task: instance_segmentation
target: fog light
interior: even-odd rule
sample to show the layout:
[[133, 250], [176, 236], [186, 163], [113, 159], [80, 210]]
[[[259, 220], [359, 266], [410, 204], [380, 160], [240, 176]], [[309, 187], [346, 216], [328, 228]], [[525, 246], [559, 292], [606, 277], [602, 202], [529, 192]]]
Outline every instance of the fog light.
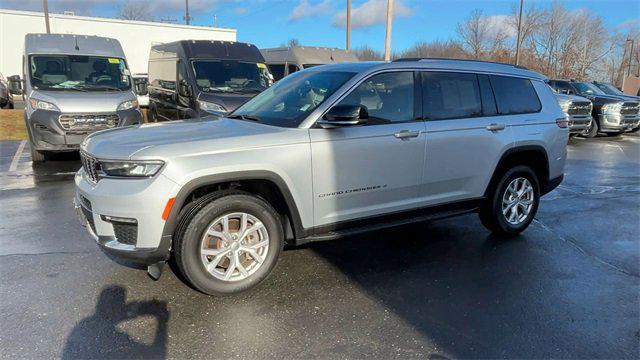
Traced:
[[101, 215], [101, 219], [104, 221], [112, 223], [136, 224], [137, 224], [137, 220], [133, 218], [116, 217], [114, 216]]

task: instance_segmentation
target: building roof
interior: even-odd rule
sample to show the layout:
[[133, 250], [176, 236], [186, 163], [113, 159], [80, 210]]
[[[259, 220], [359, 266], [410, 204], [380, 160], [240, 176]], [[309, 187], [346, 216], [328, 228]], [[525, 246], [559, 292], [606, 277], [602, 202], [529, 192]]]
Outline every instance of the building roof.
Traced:
[[294, 46], [290, 47], [268, 48], [260, 50], [268, 63], [285, 63], [285, 62], [297, 64], [314, 64], [312, 65], [346, 62], [356, 62], [360, 60], [350, 51], [344, 49], [320, 47]]

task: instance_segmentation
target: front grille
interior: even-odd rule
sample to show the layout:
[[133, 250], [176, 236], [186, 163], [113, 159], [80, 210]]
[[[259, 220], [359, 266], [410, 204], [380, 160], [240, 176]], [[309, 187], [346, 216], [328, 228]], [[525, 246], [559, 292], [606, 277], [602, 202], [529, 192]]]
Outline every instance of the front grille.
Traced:
[[80, 154], [83, 169], [87, 176], [87, 177], [91, 182], [96, 183], [99, 179], [98, 173], [99, 169], [99, 162], [93, 157], [89, 155], [83, 151], [81, 151]]
[[114, 223], [114, 221], [113, 225], [114, 233], [117, 241], [124, 244], [132, 245], [136, 245], [137, 239], [137, 224]]
[[569, 105], [568, 114], [571, 115], [586, 115], [591, 114], [592, 106], [590, 102], [572, 102], [570, 106]]
[[112, 128], [118, 125], [119, 121], [119, 116], [116, 114], [61, 114], [59, 117], [59, 122], [63, 129], [70, 131], [89, 132]]
[[624, 115], [635, 115], [640, 113], [640, 103], [634, 102], [627, 102], [625, 103], [624, 103], [621, 109], [621, 114]]

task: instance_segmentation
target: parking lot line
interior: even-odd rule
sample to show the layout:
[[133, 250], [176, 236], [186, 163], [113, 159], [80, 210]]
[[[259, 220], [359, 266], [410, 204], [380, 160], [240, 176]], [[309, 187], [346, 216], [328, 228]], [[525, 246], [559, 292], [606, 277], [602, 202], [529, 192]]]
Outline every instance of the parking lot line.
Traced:
[[12, 159], [12, 161], [10, 165], [9, 171], [12, 172], [16, 171], [18, 163], [21, 157], [23, 151], [26, 144], [26, 140], [22, 140], [15, 154]]

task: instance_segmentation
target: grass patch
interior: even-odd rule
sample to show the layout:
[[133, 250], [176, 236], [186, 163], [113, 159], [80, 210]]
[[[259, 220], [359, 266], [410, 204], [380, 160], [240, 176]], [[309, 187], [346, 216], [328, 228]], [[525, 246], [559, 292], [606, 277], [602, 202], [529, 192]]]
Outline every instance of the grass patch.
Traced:
[[16, 109], [0, 109], [0, 140], [23, 140], [27, 139], [27, 135], [23, 116], [24, 110]]
[[[20, 109], [0, 109], [0, 140], [23, 140], [27, 139], [27, 135], [23, 116], [24, 110]], [[143, 108], [144, 122], [147, 122], [147, 110]]]

